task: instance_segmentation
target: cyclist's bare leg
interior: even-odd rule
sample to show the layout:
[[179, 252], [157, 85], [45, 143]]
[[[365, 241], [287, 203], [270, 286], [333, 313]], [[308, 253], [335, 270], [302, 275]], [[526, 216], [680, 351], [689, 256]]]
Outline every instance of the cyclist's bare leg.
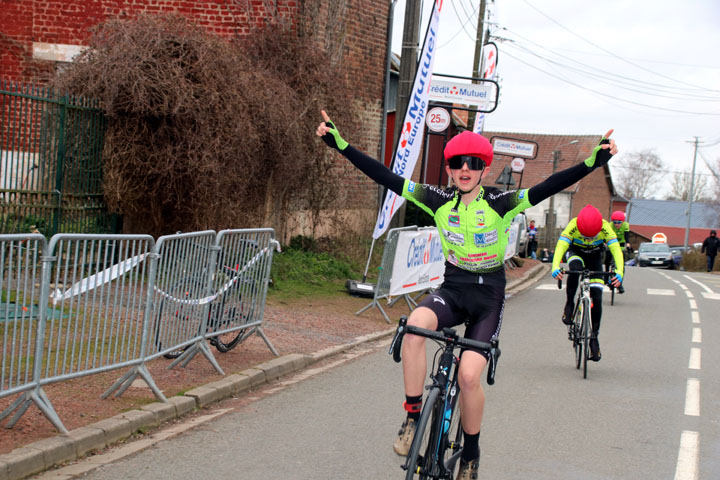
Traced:
[[485, 399], [484, 391], [481, 384], [482, 373], [487, 363], [487, 359], [483, 356], [475, 352], [469, 351], [465, 351], [462, 355], [459, 368], [458, 381], [460, 388], [460, 410], [462, 427], [464, 432], [473, 435], [479, 433], [482, 421]]
[[[401, 354], [404, 378], [405, 392], [407, 396], [422, 396], [423, 392], [426, 373], [426, 359], [425, 338], [414, 335], [406, 335], [403, 342]], [[432, 330], [436, 330], [438, 323], [437, 315], [429, 308], [420, 306], [413, 310], [408, 319], [408, 325], [412, 325], [418, 327]]]

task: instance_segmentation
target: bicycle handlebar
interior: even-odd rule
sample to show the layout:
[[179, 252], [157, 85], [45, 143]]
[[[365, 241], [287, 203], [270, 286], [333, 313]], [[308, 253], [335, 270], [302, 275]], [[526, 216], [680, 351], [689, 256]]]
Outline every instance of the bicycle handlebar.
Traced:
[[487, 381], [488, 385], [493, 385], [495, 381], [495, 373], [498, 359], [501, 353], [498, 345], [499, 343], [497, 338], [493, 337], [489, 343], [466, 338], [458, 336], [457, 332], [451, 328], [444, 328], [442, 332], [422, 328], [411, 325], [407, 325], [407, 318], [403, 316], [400, 320], [394, 337], [391, 343], [388, 353], [393, 355], [393, 360], [399, 363], [401, 360], [401, 352], [402, 340], [405, 334], [411, 334], [421, 336], [427, 338], [449, 345], [481, 353], [489, 353]]
[[[562, 274], [572, 274], [593, 277], [610, 277], [616, 274], [614, 271], [601, 271], [579, 270], [566, 270], [562, 269]], [[562, 279], [558, 279], [558, 289], [562, 289]]]

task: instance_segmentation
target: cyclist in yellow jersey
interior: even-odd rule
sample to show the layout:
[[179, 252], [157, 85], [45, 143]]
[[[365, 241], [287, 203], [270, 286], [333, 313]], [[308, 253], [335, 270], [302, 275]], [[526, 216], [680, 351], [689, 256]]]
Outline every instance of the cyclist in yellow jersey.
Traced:
[[[629, 224], [626, 220], [625, 212], [618, 210], [612, 213], [611, 216], [612, 227], [618, 239], [619, 245], [623, 251], [630, 245], [627, 242], [627, 235], [629, 231]], [[609, 271], [612, 257], [606, 252], [604, 261], [605, 271]], [[618, 289], [618, 293], [624, 293], [624, 286], [620, 285]]]
[[[417, 205], [433, 217], [439, 231], [445, 263], [444, 283], [434, 293], [425, 297], [409, 316], [408, 325], [434, 330], [455, 326], [469, 320], [464, 337], [486, 342], [499, 334], [504, 310], [506, 280], [503, 259], [512, 219], [520, 212], [577, 182], [595, 169], [604, 166], [618, 150], [609, 130], [586, 160], [574, 166], [554, 174], [540, 183], [527, 189], [504, 191], [480, 184], [493, 160], [493, 147], [487, 138], [469, 131], [461, 132], [448, 141], [443, 151], [448, 178], [452, 179], [453, 186], [445, 189], [413, 182], [392, 171], [345, 141], [325, 111], [321, 111], [323, 121], [315, 132], [328, 146], [337, 150], [368, 177]], [[460, 407], [463, 443], [457, 480], [469, 480], [477, 477], [479, 457], [479, 436], [485, 399], [480, 376], [487, 363], [487, 357], [472, 351], [463, 351], [459, 362]], [[393, 447], [396, 454], [407, 455], [421, 411], [424, 381], [426, 372], [425, 338], [408, 334], [402, 345], [406, 416]]]
[[[594, 206], [587, 204], [579, 213], [577, 217], [572, 219], [561, 234], [556, 246], [552, 266], [552, 277], [558, 279], [563, 279], [563, 273], [559, 266], [567, 251], [567, 260], [569, 271], [579, 271], [585, 269], [592, 271], [602, 271], [602, 255], [604, 247], [608, 247], [616, 263], [615, 275], [611, 280], [612, 285], [617, 288], [621, 286], [624, 272], [623, 256], [618, 240], [610, 223], [604, 220], [601, 213]], [[591, 359], [598, 362], [601, 358], [598, 337], [602, 312], [602, 294], [604, 283], [603, 278], [591, 278], [590, 293], [592, 300], [591, 316], [592, 328], [590, 343]], [[567, 298], [562, 319], [564, 325], [571, 325], [574, 306], [574, 298], [579, 282], [579, 277], [575, 275], [569, 275], [566, 285], [566, 292]]]

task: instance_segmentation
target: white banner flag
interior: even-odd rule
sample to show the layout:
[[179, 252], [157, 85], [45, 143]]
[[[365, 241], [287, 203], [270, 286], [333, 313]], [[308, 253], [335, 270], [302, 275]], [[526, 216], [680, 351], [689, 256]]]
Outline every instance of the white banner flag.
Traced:
[[[482, 66], [483, 70], [481, 78], [491, 80], [495, 80], [496, 76], [497, 61], [498, 49], [494, 42], [489, 42], [484, 46], [482, 51], [483, 59]], [[478, 112], [475, 118], [475, 122], [472, 131], [481, 135], [484, 127], [485, 113]], [[485, 109], [488, 108], [486, 104]]]
[[[428, 98], [435, 57], [437, 52], [437, 37], [439, 22], [439, 16], [441, 8], [436, 0], [427, 31], [411, 94], [401, 130], [398, 144], [394, 159], [393, 172], [407, 179], [411, 177], [421, 149], [425, 125], [425, 119], [428, 108]], [[393, 192], [388, 191], [378, 217], [373, 235], [375, 239], [379, 238], [388, 228], [391, 218], [403, 203], [404, 199]]]
[[406, 231], [400, 232], [393, 262], [392, 276], [389, 291], [391, 296], [424, 290], [424, 289], [437, 287], [442, 283], [444, 276], [444, 266], [445, 260], [437, 228], [432, 228], [415, 231]]

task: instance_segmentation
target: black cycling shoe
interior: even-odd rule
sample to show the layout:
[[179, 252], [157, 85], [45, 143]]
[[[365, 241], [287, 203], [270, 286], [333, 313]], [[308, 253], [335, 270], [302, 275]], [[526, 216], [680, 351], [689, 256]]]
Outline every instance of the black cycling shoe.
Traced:
[[621, 294], [625, 293], [625, 291], [624, 286], [620, 285], [618, 288], [618, 293]]
[[573, 304], [568, 304], [566, 303], [563, 314], [562, 319], [563, 324], [568, 325], [568, 326], [573, 324], [572, 316], [574, 308]]
[[592, 337], [589, 343], [591, 354], [590, 359], [595, 362], [599, 362], [602, 357], [600, 350], [598, 339], [596, 337]]

